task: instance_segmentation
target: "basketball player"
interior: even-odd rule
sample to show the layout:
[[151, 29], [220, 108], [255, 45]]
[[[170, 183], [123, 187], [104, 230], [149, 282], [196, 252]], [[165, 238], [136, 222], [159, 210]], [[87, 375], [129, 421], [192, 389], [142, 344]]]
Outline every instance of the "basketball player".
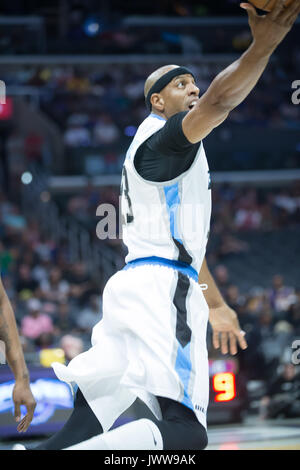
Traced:
[[[59, 379], [78, 386], [73, 414], [63, 429], [37, 449], [160, 450], [180, 449], [185, 450], [203, 449], [207, 446], [206, 415], [208, 400], [208, 367], [206, 343], [206, 332], [208, 318], [213, 330], [213, 345], [224, 353], [236, 354], [238, 345], [243, 349], [248, 346], [240, 329], [236, 314], [225, 303], [210, 273], [205, 260], [205, 252], [209, 231], [211, 208], [211, 189], [209, 171], [202, 141], [211, 131], [225, 120], [230, 112], [243, 101], [254, 87], [265, 69], [272, 53], [291, 28], [300, 10], [300, 0], [295, 1], [285, 10], [281, 0], [273, 12], [261, 18], [250, 4], [240, 4], [248, 12], [253, 41], [247, 51], [235, 62], [218, 75], [201, 98], [192, 72], [185, 68], [172, 65], [162, 67], [151, 74], [145, 84], [145, 95], [150, 114], [140, 126], [127, 153], [122, 173], [122, 189], [123, 239], [128, 248], [125, 268], [117, 273], [108, 281], [103, 294], [103, 320], [95, 326], [92, 336], [92, 348], [74, 358], [67, 367], [57, 363], [52, 365]], [[138, 398], [143, 400], [154, 414], [154, 419], [140, 419], [109, 431], [115, 420]]]
[[[29, 375], [24, 358], [13, 311], [0, 277], [0, 340], [5, 344], [5, 355], [15, 378], [15, 383], [13, 391], [14, 413], [15, 420], [19, 423], [17, 427], [18, 432], [26, 432], [33, 418], [34, 411], [36, 406], [35, 400], [32, 394], [30, 387]], [[25, 404], [27, 411], [26, 415], [21, 420], [21, 413], [20, 406]]]

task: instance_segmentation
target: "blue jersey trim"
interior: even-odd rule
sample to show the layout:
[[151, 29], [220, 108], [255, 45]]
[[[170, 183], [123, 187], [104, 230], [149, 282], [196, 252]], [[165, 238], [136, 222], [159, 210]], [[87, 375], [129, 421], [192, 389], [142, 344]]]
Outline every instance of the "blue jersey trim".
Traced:
[[170, 267], [181, 272], [183, 274], [188, 276], [194, 280], [194, 281], [198, 282], [198, 274], [196, 270], [192, 267], [186, 264], [179, 261], [166, 259], [166, 258], [157, 257], [153, 256], [153, 257], [140, 258], [129, 262], [126, 265], [123, 269], [126, 270], [130, 268], [142, 265], [158, 265]]
[[180, 206], [179, 188], [178, 183], [172, 184], [174, 185], [164, 187], [164, 191], [166, 200], [168, 213], [169, 217], [170, 227], [171, 234], [173, 238], [183, 244], [182, 240], [180, 238], [178, 231], [178, 210]]
[[155, 114], [156, 113], [151, 113], [150, 116], [161, 120], [166, 121], [166, 119], [160, 116]]
[[184, 348], [179, 344], [177, 351], [177, 355], [175, 365], [175, 369], [179, 376], [184, 387], [184, 395], [181, 403], [193, 410], [193, 405], [191, 399], [189, 395], [188, 388], [191, 374], [192, 364], [191, 366], [190, 347], [190, 342]]

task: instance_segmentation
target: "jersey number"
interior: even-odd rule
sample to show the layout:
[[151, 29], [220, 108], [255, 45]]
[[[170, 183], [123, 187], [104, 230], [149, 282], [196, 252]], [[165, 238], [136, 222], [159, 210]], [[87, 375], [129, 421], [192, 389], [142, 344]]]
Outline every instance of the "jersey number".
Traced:
[[132, 223], [134, 219], [131, 200], [129, 194], [129, 190], [127, 172], [125, 168], [126, 167], [123, 167], [122, 174], [121, 191], [121, 195], [125, 197], [127, 204], [127, 210], [124, 215], [123, 211], [123, 207], [122, 210], [122, 222], [126, 224]]

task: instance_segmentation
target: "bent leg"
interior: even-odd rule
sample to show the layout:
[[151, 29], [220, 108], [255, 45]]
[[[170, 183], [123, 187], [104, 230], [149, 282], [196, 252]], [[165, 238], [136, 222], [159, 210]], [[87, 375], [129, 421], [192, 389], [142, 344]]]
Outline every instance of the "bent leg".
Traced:
[[61, 450], [66, 447], [68, 447], [88, 439], [94, 436], [101, 434], [103, 431], [102, 427], [95, 415], [89, 406], [82, 393], [78, 387], [75, 399], [74, 408], [73, 412], [61, 430], [32, 450]]
[[141, 419], [128, 423], [110, 431], [87, 440], [79, 444], [69, 447], [63, 450], [146, 450], [162, 450], [163, 448], [162, 438], [160, 432], [155, 423], [148, 419]]
[[158, 397], [161, 406], [163, 419], [159, 420], [140, 419], [126, 424], [106, 433], [96, 436], [81, 443], [67, 448], [64, 450], [203, 450], [207, 445], [207, 434], [205, 428], [200, 424], [192, 410], [181, 404], [173, 400]]

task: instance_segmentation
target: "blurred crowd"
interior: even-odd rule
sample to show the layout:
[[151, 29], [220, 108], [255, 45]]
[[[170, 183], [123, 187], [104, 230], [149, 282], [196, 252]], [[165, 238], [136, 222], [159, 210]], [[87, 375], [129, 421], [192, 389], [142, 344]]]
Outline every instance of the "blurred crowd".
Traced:
[[63, 348], [67, 361], [90, 346], [90, 336], [92, 328], [102, 318], [102, 306], [101, 287], [91, 278], [87, 265], [81, 262], [69, 262], [68, 247], [63, 246], [44, 236], [36, 220], [26, 220], [19, 205], [10, 201], [1, 192], [0, 197], [0, 261], [2, 280], [15, 312], [25, 354], [36, 359], [33, 353], [49, 348]]
[[[147, 115], [143, 93], [145, 78], [161, 64], [128, 64], [115, 67], [111, 65], [87, 66], [54, 66], [28, 67], [20, 69], [7, 69], [2, 76], [7, 86], [21, 86], [32, 87], [38, 92], [40, 108], [51, 118], [61, 131], [66, 153], [64, 172], [74, 174], [83, 173], [96, 174], [119, 173], [126, 150], [138, 126]], [[226, 129], [250, 126], [261, 128], [283, 130], [298, 130], [300, 125], [300, 108], [292, 103], [292, 84], [299, 71], [299, 52], [294, 52], [292, 64], [282, 62], [270, 63], [253, 93], [236, 109], [231, 112], [226, 122]], [[194, 64], [186, 64], [194, 72], [201, 93], [205, 92], [214, 78], [224, 67], [219, 64]], [[299, 166], [299, 149], [295, 143], [294, 155], [281, 156], [281, 168], [295, 167]], [[226, 136], [226, 147], [230, 148], [231, 133]], [[84, 166], [80, 167], [80, 160], [84, 154]], [[234, 163], [227, 161], [227, 168], [231, 168]], [[251, 156], [246, 157], [251, 161]]]
[[[11, 17], [15, 15], [28, 15], [29, 11], [43, 19], [38, 27], [36, 23], [25, 26], [20, 22], [15, 24], [13, 29], [4, 24], [2, 31], [2, 41], [0, 41], [0, 51], [6, 54], [34, 54], [38, 53], [65, 54], [86, 54], [93, 53], [105, 55], [110, 54], [172, 54], [231, 53], [244, 49], [249, 43], [250, 37], [246, 12], [239, 7], [239, 3], [234, 0], [225, 0], [221, 2], [204, 1], [200, 3], [176, 1], [150, 2], [140, 2], [136, 1], [126, 2], [112, 1], [99, 3], [92, 0], [78, 0], [57, 5], [53, 1], [34, 5], [32, 1], [24, 9], [18, 1], [16, 5], [1, 5], [0, 10]], [[193, 20], [212, 16], [225, 17], [223, 22], [194, 24]], [[226, 16], [231, 16], [243, 22], [227, 22]], [[129, 22], [132, 17], [138, 17], [138, 21]], [[156, 22], [157, 18], [164, 17], [163, 21]], [[172, 25], [171, 19], [178, 21]], [[21, 41], [26, 33], [26, 41]]]
[[[92, 67], [69, 66], [59, 67], [29, 67], [19, 72], [14, 70], [11, 76], [8, 71], [3, 74], [7, 86], [13, 84], [34, 86], [45, 92], [42, 96], [42, 103], [46, 112], [50, 114], [65, 132], [65, 141], [67, 146], [109, 144], [114, 143], [123, 136], [135, 131], [129, 126], [137, 126], [147, 114], [144, 98], [144, 84], [146, 77], [162, 64], [131, 64], [114, 66], [100, 65]], [[270, 64], [255, 88], [255, 93], [251, 93], [245, 102], [229, 115], [228, 120], [239, 124], [252, 124], [267, 127], [276, 127], [299, 128], [299, 109], [291, 101], [291, 86], [299, 71], [299, 51], [294, 50], [292, 64], [287, 64], [282, 61]], [[197, 64], [196, 60], [191, 64], [185, 64], [194, 72], [201, 94], [207, 89], [214, 78], [225, 66], [218, 63]]]
[[300, 222], [300, 186], [299, 182], [294, 182], [290, 186], [286, 186], [277, 188], [261, 188], [248, 186], [235, 186], [227, 184], [221, 185], [215, 185], [212, 192], [213, 202], [213, 210], [211, 228], [211, 236], [214, 237], [213, 250], [211, 254], [211, 260], [221, 261], [229, 255], [249, 252], [250, 248], [247, 243], [239, 239], [237, 235], [251, 231], [262, 232], [270, 232], [294, 226], [299, 226]]
[[239, 353], [240, 371], [249, 379], [270, 381], [273, 377], [278, 365], [291, 362], [292, 351], [291, 347], [294, 340], [300, 337], [300, 293], [299, 284], [287, 285], [284, 278], [281, 274], [275, 274], [269, 287], [255, 286], [245, 293], [235, 284], [231, 280], [228, 270], [224, 264], [218, 264], [214, 270], [214, 277], [228, 305], [236, 311], [241, 327], [245, 331], [248, 344], [248, 349]]

